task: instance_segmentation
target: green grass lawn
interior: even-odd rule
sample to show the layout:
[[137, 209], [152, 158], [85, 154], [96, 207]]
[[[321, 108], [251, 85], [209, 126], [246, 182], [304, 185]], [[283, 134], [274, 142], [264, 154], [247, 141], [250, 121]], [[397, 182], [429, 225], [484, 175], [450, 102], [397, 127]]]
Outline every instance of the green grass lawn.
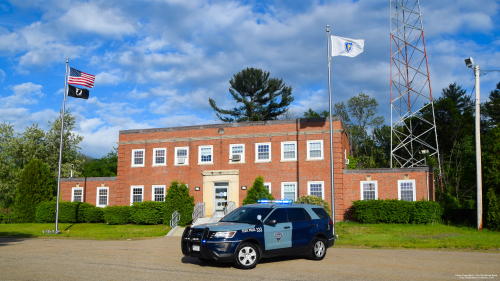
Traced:
[[336, 233], [339, 238], [336, 242], [337, 246], [380, 248], [435, 249], [496, 251], [500, 253], [500, 232], [490, 231], [486, 229], [479, 231], [473, 228], [449, 226], [437, 224], [432, 225], [392, 224], [362, 224], [354, 222], [340, 222], [336, 224]]
[[27, 223], [23, 224], [0, 224], [0, 237], [13, 237], [36, 238], [58, 238], [81, 239], [96, 239], [101, 240], [112, 239], [117, 240], [122, 239], [145, 238], [163, 236], [167, 234], [171, 228], [165, 225], [108, 225], [101, 223], [80, 223], [76, 224], [64, 223], [59, 223], [59, 230], [63, 233], [58, 235], [52, 234], [48, 234], [42, 233], [43, 230], [55, 230], [55, 223]]

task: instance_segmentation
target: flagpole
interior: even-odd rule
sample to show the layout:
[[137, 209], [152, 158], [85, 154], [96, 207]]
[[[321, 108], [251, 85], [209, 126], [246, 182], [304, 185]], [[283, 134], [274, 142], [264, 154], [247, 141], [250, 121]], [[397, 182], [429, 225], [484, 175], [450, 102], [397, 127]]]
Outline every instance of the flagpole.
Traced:
[[330, 64], [331, 60], [330, 47], [330, 37], [329, 26], [328, 24], [326, 29], [327, 33], [327, 47], [328, 69], [328, 79], [329, 101], [329, 110], [330, 142], [330, 155], [331, 189], [331, 202], [332, 210], [333, 230], [333, 234], [335, 238], [335, 210], [334, 187], [334, 173], [333, 150], [333, 140], [332, 117], [332, 106], [331, 83], [331, 73]]
[[63, 103], [61, 119], [61, 123], [60, 144], [59, 160], [58, 167], [58, 173], [57, 194], [56, 214], [55, 223], [55, 233], [57, 234], [59, 233], [58, 226], [59, 204], [60, 198], [60, 191], [61, 169], [62, 154], [63, 144], [63, 139], [64, 125], [65, 103], [67, 91], [68, 73], [68, 67], [69, 59], [67, 56], [66, 65], [65, 78], [65, 82], [63, 98]]

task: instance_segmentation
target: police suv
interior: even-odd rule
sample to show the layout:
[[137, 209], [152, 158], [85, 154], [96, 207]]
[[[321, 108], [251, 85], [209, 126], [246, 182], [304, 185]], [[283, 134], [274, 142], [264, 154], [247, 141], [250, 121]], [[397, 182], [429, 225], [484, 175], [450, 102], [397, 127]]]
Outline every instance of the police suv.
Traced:
[[238, 208], [216, 223], [203, 224], [192, 227], [186, 227], [182, 236], [181, 245], [182, 251], [185, 256], [197, 257], [202, 261], [233, 261], [237, 267], [244, 269], [254, 268], [262, 257], [267, 257], [292, 254], [308, 254], [309, 258], [315, 260], [321, 260], [325, 257], [327, 248], [334, 245], [333, 222], [327, 213], [321, 206], [304, 204], [293, 204], [289, 201], [283, 200], [270, 201], [266, 200], [261, 200], [263, 204], [244, 205]]

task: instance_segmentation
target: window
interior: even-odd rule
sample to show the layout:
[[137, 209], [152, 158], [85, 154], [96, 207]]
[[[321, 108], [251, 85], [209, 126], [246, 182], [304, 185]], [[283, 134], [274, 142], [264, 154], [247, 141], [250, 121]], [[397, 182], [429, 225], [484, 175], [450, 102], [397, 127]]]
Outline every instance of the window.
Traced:
[[256, 152], [256, 158], [255, 162], [271, 162], [271, 143], [256, 143], [256, 148], [255, 146]]
[[289, 142], [282, 142], [281, 145], [281, 160], [284, 161], [290, 161], [297, 160], [297, 142], [295, 141], [291, 141]]
[[165, 166], [166, 164], [166, 148], [157, 148], [153, 149], [153, 166]]
[[398, 198], [399, 200], [412, 201], [416, 201], [415, 186], [415, 180], [398, 180]]
[[286, 209], [282, 208], [278, 208], [280, 209], [276, 209], [266, 220], [266, 223], [272, 220], [276, 220], [276, 223], [284, 223], [288, 222], [288, 217]]
[[308, 221], [312, 219], [311, 218], [309, 214], [302, 208], [287, 208], [288, 216], [290, 222]]
[[165, 200], [165, 185], [153, 185], [152, 188], [152, 201], [164, 202]]
[[315, 181], [313, 182], [308, 182], [308, 195], [315, 196], [324, 199], [324, 182], [322, 181]]
[[143, 186], [131, 186], [131, 195], [130, 197], [131, 201], [131, 205], [134, 203], [138, 202], [142, 202], [143, 200]]
[[323, 140], [313, 140], [311, 141], [307, 141], [307, 160], [322, 160], [324, 159], [323, 146]]
[[326, 211], [324, 208], [312, 208], [312, 209], [320, 219], [329, 219], [330, 217], [330, 216]]
[[97, 190], [96, 203], [96, 207], [104, 207], [108, 206], [108, 194], [109, 188], [107, 187], [98, 187]]
[[176, 147], [175, 150], [175, 161], [174, 165], [188, 165], [189, 163], [189, 147]]
[[377, 181], [362, 181], [360, 182], [361, 186], [361, 200], [374, 200], [378, 199]]
[[208, 145], [210, 146], [199, 146], [199, 164], [212, 164], [213, 162], [213, 145]]
[[297, 197], [297, 183], [295, 182], [283, 182], [282, 185], [281, 195], [282, 199], [288, 199], [294, 201], [296, 201]]
[[72, 197], [71, 202], [83, 202], [83, 188], [72, 188]]
[[132, 149], [132, 167], [144, 167], [144, 161], [145, 149]]
[[267, 190], [268, 188], [269, 193], [271, 193], [271, 183], [269, 182], [265, 183], [264, 182], [264, 186]]
[[[243, 144], [231, 144], [230, 147], [230, 163], [244, 163], [245, 161], [245, 145]], [[233, 161], [233, 155], [240, 155], [240, 160], [238, 161]]]

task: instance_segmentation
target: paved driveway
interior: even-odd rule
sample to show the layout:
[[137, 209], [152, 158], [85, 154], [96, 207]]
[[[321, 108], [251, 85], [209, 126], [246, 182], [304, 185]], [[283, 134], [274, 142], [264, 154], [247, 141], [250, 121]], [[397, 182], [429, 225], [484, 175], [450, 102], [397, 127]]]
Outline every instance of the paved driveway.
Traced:
[[[330, 248], [325, 259], [319, 262], [307, 260], [303, 257], [292, 257], [262, 260], [255, 270], [238, 270], [230, 264], [219, 263], [203, 264], [194, 258], [183, 257], [180, 248], [180, 237], [162, 237], [154, 239], [126, 241], [107, 241], [48, 239], [12, 239], [0, 238], [0, 280], [263, 280], [406, 280], [411, 279], [426, 280], [446, 279], [455, 280], [470, 279], [479, 275], [497, 275], [490, 280], [500, 280], [500, 253], [443, 252], [431, 251], [360, 249]], [[465, 275], [469, 278], [459, 278]]]

